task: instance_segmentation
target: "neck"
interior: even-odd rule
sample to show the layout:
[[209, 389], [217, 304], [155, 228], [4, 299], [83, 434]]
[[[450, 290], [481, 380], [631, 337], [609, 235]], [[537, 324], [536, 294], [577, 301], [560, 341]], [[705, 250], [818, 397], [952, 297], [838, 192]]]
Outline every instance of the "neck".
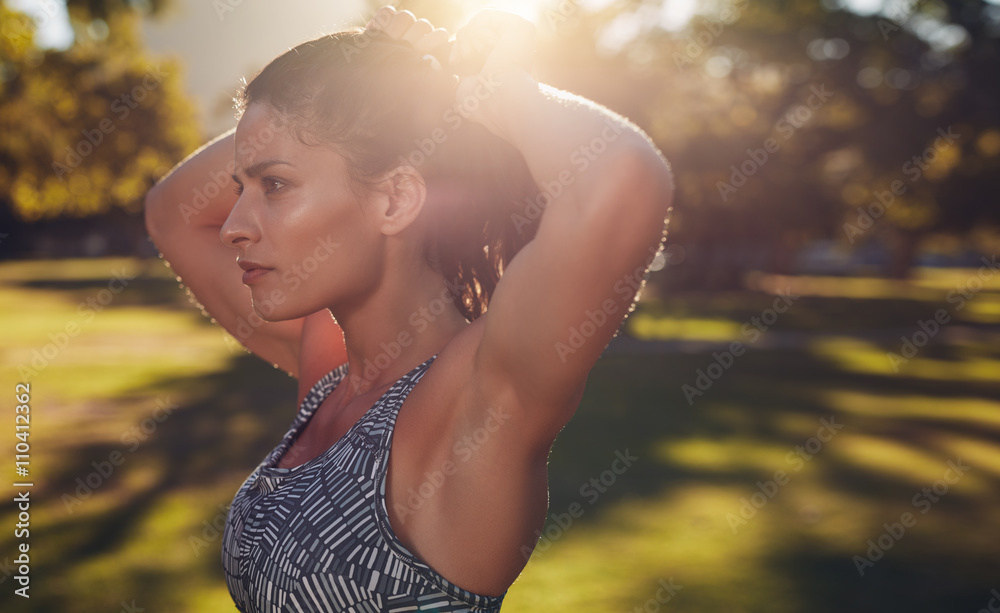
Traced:
[[442, 275], [435, 272], [421, 262], [421, 265], [397, 267], [393, 270], [385, 270], [382, 282], [360, 303], [350, 306], [334, 306], [329, 309], [344, 332], [348, 361], [347, 390], [352, 397], [387, 388], [417, 365], [440, 351], [468, 323], [455, 306], [452, 293]]

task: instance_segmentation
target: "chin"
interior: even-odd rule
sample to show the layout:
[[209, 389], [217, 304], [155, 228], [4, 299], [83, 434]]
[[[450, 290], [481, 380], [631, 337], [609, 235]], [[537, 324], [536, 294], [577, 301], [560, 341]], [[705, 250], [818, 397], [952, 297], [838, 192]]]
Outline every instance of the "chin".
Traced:
[[267, 293], [262, 292], [260, 296], [252, 292], [252, 304], [253, 312], [262, 320], [270, 323], [298, 319], [309, 315], [326, 307], [316, 307], [301, 301], [295, 302], [288, 295], [281, 292], [276, 291]]
[[306, 315], [287, 304], [279, 305], [265, 301], [255, 301], [253, 303], [253, 311], [263, 321], [271, 323], [296, 319]]
[[278, 291], [267, 292], [265, 291], [258, 291], [256, 287], [251, 290], [251, 303], [252, 309], [255, 315], [264, 321], [269, 322], [283, 321], [289, 319], [293, 319], [295, 315], [289, 315], [289, 304], [284, 292]]

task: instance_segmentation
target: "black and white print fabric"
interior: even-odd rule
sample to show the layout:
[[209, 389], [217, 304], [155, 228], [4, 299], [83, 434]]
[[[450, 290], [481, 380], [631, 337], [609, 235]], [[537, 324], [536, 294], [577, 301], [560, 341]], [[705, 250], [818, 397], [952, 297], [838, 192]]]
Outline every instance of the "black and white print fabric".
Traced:
[[386, 612], [449, 612], [498, 613], [503, 598], [478, 595], [455, 586], [409, 552], [391, 530], [386, 509], [385, 488], [388, 454], [398, 409], [435, 358], [436, 354], [399, 379], [338, 442], [316, 458], [290, 469], [275, 466], [320, 405], [347, 373], [347, 363], [324, 376], [307, 394], [292, 425], [281, 442], [242, 484], [227, 515], [221, 555], [228, 587], [238, 609], [244, 613], [313, 612], [381, 613]]

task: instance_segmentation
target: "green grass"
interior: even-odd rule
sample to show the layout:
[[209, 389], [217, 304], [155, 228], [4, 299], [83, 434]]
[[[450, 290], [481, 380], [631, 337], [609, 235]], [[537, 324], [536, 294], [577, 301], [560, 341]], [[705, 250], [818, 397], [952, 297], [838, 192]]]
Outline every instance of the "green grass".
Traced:
[[[802, 294], [767, 334], [781, 332], [795, 341], [770, 348], [755, 344], [690, 405], [683, 393], [722, 345], [685, 345], [680, 351], [640, 354], [608, 352], [594, 368], [580, 409], [553, 448], [550, 464], [550, 520], [539, 548], [506, 598], [505, 613], [633, 611], [639, 609], [687, 612], [971, 612], [987, 607], [991, 588], [1000, 587], [1000, 346], [1000, 278], [993, 281], [958, 310], [945, 296], [975, 271], [926, 272], [907, 285], [871, 279], [764, 279], [759, 286], [777, 290], [790, 280]], [[36, 369], [32, 381], [31, 600], [14, 597], [14, 579], [1, 573], [0, 611], [118, 612], [126, 602], [154, 611], [216, 612], [233, 610], [222, 575], [217, 527], [236, 488], [287, 428], [294, 413], [294, 380], [238, 349], [190, 304], [168, 270], [157, 261], [77, 260], [0, 264], [0, 383], [11, 401], [19, 367]], [[773, 294], [746, 291], [714, 295], [690, 294], [643, 303], [627, 325], [637, 336], [678, 341], [747, 341], [740, 328], [774, 302]], [[885, 355], [938, 308], [952, 309], [948, 333], [894, 371]], [[907, 511], [917, 522], [861, 577], [853, 560]], [[914, 506], [914, 497], [943, 477], [949, 460], [959, 459], [971, 468], [934, 503]], [[2, 491], [0, 557], [14, 559], [16, 510], [8, 480]], [[105, 289], [115, 270], [136, 277], [91, 319], [79, 306]], [[117, 452], [123, 460], [92, 494], [73, 503], [80, 482]], [[740, 523], [741, 499], [750, 500], [778, 471], [787, 478], [760, 509]], [[79, 329], [39, 369], [31, 360], [75, 321]], [[818, 448], [810, 442], [826, 418], [844, 426]], [[638, 458], [621, 474], [608, 473], [618, 450]], [[681, 587], [666, 605], [654, 601], [662, 582]], [[587, 484], [603, 475], [609, 484], [601, 493]], [[794, 450], [810, 443], [814, 452], [803, 459]]]

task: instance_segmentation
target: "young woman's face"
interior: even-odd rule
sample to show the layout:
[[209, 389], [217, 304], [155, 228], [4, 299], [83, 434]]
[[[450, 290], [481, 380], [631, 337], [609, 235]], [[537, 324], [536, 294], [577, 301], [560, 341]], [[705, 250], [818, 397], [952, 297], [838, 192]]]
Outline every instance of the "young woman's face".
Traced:
[[255, 312], [267, 321], [278, 321], [305, 316], [344, 301], [362, 297], [377, 281], [381, 264], [380, 233], [373, 218], [366, 215], [367, 209], [351, 188], [344, 158], [330, 148], [307, 146], [275, 122], [272, 108], [261, 102], [248, 107], [239, 122], [235, 137], [236, 150], [234, 176], [240, 195], [220, 233], [223, 243], [237, 250], [244, 283], [250, 287]]

